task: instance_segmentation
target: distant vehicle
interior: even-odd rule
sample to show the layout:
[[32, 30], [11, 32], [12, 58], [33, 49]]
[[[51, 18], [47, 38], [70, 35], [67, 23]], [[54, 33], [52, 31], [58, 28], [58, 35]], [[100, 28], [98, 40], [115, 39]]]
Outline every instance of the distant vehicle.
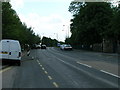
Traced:
[[14, 63], [14, 62], [18, 64], [20, 67], [21, 63], [21, 48], [20, 44], [18, 40], [8, 40], [10, 39], [6, 40], [8, 39], [4, 39], [0, 41], [0, 59], [4, 62], [12, 63], [10, 62]]
[[46, 45], [42, 44], [44, 45], [41, 45], [41, 49], [46, 49]]
[[62, 44], [61, 46], [60, 44], [60, 49], [63, 50], [64, 50], [64, 44]]
[[59, 43], [57, 43], [57, 45], [59, 48], [61, 44]]
[[40, 49], [41, 47], [41, 45], [36, 45], [36, 49]]
[[60, 49], [63, 50], [72, 50], [72, 46], [69, 44], [64, 44], [60, 46]]

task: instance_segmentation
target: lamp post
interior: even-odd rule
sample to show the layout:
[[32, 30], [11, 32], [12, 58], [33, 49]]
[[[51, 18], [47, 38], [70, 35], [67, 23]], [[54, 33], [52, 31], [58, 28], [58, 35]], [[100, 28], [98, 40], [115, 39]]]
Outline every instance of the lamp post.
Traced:
[[[69, 25], [63, 25], [63, 27], [67, 26], [66, 33], [66, 38], [69, 38]], [[64, 27], [63, 30], [61, 31], [64, 31]]]
[[53, 33], [56, 34], [56, 38], [58, 41], [58, 33]]

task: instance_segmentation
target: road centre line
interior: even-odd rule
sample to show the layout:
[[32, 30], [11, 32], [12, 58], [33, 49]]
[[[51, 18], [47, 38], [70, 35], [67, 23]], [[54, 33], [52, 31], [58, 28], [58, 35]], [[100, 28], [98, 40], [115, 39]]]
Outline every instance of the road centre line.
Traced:
[[45, 71], [44, 70], [45, 74], [49, 74], [47, 73], [49, 72]]
[[36, 61], [39, 63], [39, 60]]
[[52, 77], [50, 76], [47, 77], [51, 80], [52, 80]]
[[41, 65], [40, 65], [41, 67], [43, 66]]
[[1, 70], [0, 69], [0, 73], [2, 73], [12, 68], [12, 66]]
[[46, 70], [43, 68], [42, 66], [42, 70]]
[[103, 70], [100, 70], [101, 72], [111, 75], [115, 77], [120, 78], [120, 76], [113, 74]]
[[90, 68], [92, 68], [92, 66], [85, 64], [78, 62], [76, 63], [86, 66]]
[[53, 82], [53, 84], [57, 89], [59, 87], [57, 83], [55, 82]]

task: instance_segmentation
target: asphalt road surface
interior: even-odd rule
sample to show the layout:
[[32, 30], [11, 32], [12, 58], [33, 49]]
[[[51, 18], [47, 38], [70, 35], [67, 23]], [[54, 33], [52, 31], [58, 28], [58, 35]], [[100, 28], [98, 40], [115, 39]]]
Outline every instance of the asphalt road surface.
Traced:
[[10, 66], [0, 71], [1, 74], [2, 72], [2, 88], [118, 88], [119, 81], [120, 77], [118, 74], [118, 65], [119, 67], [118, 57], [117, 55], [113, 55], [101, 53], [91, 52], [78, 50], [68, 51], [63, 51], [58, 48], [50, 47], [49, 46], [46, 50], [44, 49], [37, 49], [31, 50], [30, 56], [24, 55], [22, 59], [22, 63], [21, 66]]

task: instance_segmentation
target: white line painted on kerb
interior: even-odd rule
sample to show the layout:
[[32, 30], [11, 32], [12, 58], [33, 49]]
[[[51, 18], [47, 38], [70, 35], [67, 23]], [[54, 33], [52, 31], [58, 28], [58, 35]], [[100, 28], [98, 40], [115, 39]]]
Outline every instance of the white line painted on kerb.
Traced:
[[92, 66], [85, 64], [78, 62], [76, 63], [86, 66], [90, 68], [92, 68]]
[[120, 76], [113, 74], [103, 70], [100, 70], [100, 71], [113, 76], [119, 78], [120, 78]]

